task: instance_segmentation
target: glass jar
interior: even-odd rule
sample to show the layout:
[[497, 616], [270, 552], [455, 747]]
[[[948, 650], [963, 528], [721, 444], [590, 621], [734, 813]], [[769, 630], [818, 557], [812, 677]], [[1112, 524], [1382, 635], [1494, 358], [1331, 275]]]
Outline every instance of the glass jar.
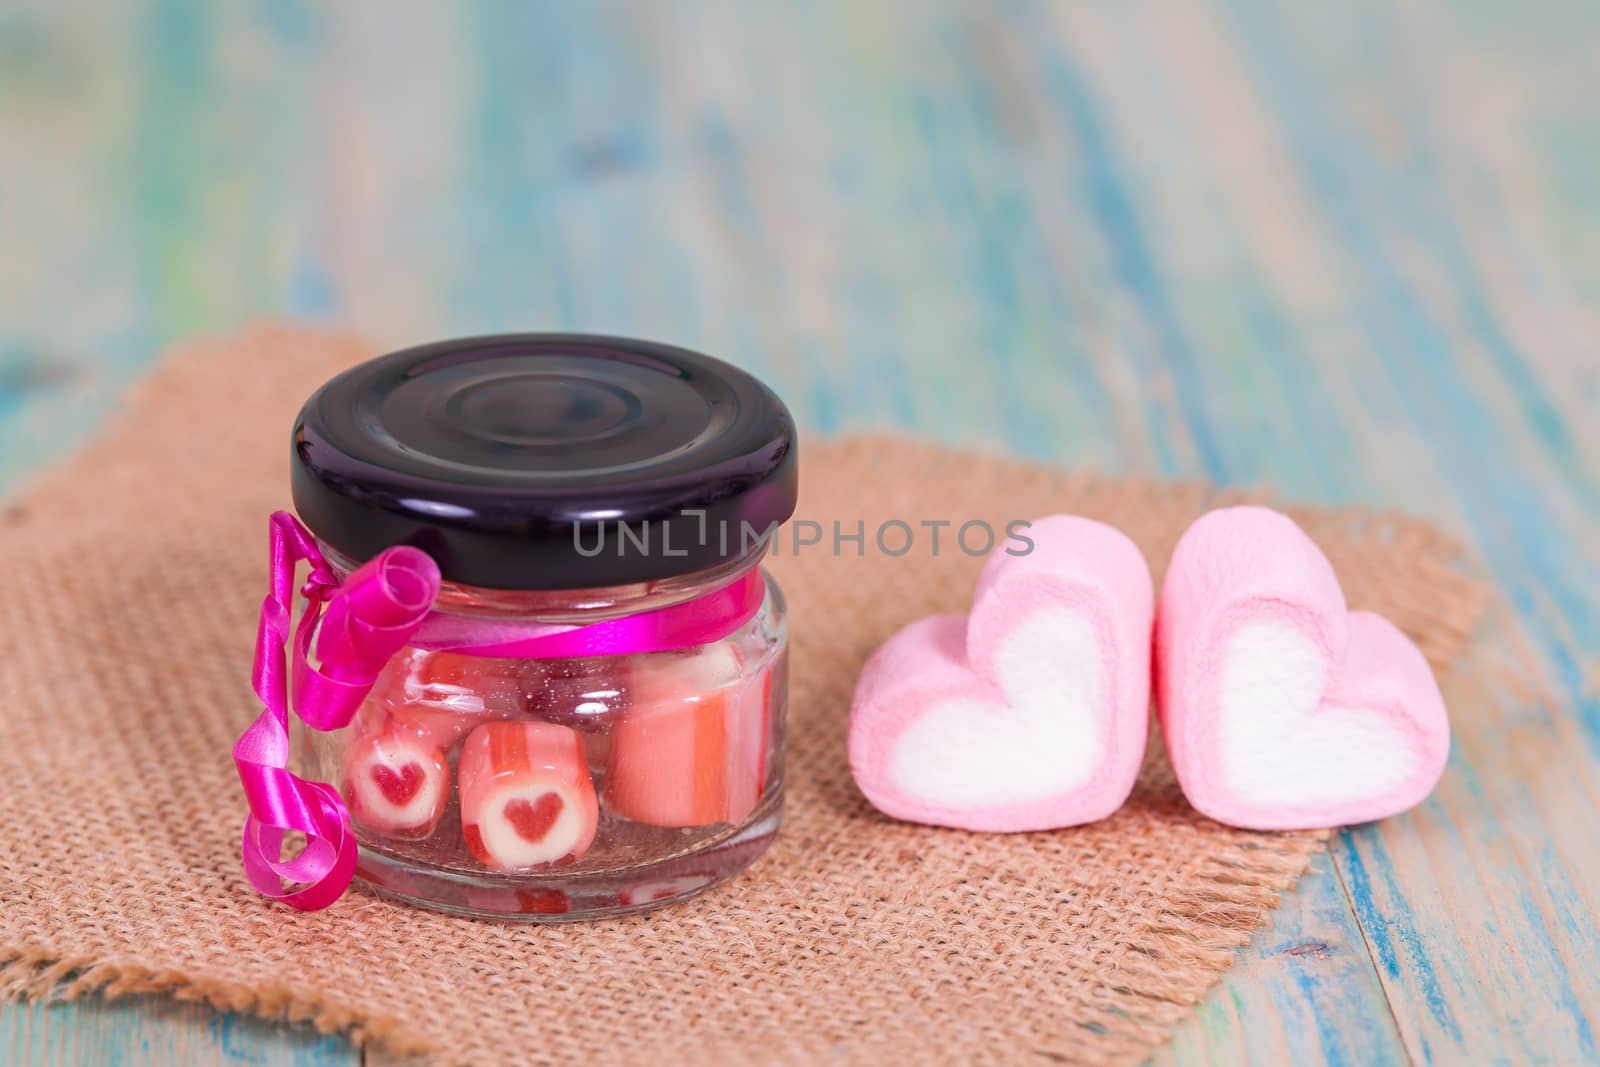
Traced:
[[780, 821], [787, 633], [783, 598], [760, 564], [770, 534], [793, 512], [796, 484], [794, 425], [780, 401], [750, 375], [709, 357], [644, 342], [573, 335], [517, 335], [448, 342], [384, 356], [334, 378], [307, 402], [294, 431], [295, 506], [337, 583], [397, 544], [427, 553], [439, 575], [425, 619], [378, 671], [347, 724], [329, 731], [302, 728], [294, 746], [300, 776], [336, 787], [360, 847], [355, 876], [382, 894], [457, 913], [554, 921], [626, 913], [678, 900], [725, 880], [754, 862], [772, 842]]

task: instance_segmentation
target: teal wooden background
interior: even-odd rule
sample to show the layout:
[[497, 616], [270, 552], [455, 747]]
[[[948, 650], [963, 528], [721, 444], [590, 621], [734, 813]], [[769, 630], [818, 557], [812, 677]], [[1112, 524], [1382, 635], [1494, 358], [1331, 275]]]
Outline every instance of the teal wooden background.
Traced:
[[[1272, 2], [876, 3], [225, 4], [9, 2], [0, 14], [0, 487], [8, 489], [89, 434], [117, 396], [171, 341], [281, 313], [353, 327], [387, 343], [511, 328], [597, 329], [666, 338], [734, 358], [771, 379], [813, 431], [892, 426], [1076, 464], [1272, 487], [1295, 499], [1399, 505], [1465, 537], [1511, 610], [1536, 683], [1503, 695], [1497, 719], [1460, 723], [1451, 769], [1437, 796], [1412, 816], [1343, 833], [1159, 1062], [1595, 1062], [1600, 995], [1600, 691], [1600, 7], [1591, 0]], [[351, 1064], [361, 1057], [342, 1041], [153, 999], [0, 1009], [0, 1059], [98, 1063], [217, 1062]]]

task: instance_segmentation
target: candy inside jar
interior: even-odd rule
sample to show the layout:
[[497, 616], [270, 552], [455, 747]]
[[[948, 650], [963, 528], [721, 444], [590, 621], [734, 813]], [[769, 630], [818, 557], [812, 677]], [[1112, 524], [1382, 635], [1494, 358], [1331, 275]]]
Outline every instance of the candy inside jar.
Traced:
[[[783, 595], [759, 566], [774, 530], [792, 513], [797, 485], [793, 425], [780, 401], [751, 376], [705, 356], [642, 342], [564, 335], [522, 335], [449, 342], [379, 358], [336, 377], [309, 400], [295, 428], [292, 473], [299, 528], [289, 516], [274, 519], [320, 576], [310, 639], [313, 707], [290, 770], [308, 782], [323, 839], [343, 851], [355, 835], [354, 875], [382, 894], [461, 914], [560, 920], [622, 913], [681, 899], [723, 881], [752, 863], [769, 845], [780, 823], [787, 633]], [[342, 840], [327, 827], [333, 795], [346, 829]], [[280, 782], [267, 767], [250, 770], [256, 781]]]
[[383, 888], [407, 897], [426, 889], [432, 903], [468, 910], [548, 915], [648, 907], [697, 892], [747, 865], [753, 845], [765, 846], [777, 824], [779, 734], [784, 657], [774, 604], [757, 621], [714, 645], [629, 656], [528, 660], [477, 657], [412, 648], [391, 659], [348, 728], [307, 737], [318, 775], [339, 785], [364, 849], [362, 873]]

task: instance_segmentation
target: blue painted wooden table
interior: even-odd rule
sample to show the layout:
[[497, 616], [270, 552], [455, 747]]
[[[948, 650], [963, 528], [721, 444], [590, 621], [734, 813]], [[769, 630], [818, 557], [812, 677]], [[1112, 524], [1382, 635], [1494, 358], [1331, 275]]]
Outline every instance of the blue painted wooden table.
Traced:
[[[1600, 6], [1588, 1], [1275, 3], [705, 3], [437, 5], [135, 2], [73, 7], [40, 0], [0, 10], [0, 487], [8, 488], [89, 434], [118, 394], [170, 341], [280, 312], [357, 328], [386, 343], [522, 327], [655, 335], [731, 357], [767, 376], [814, 431], [892, 425], [1075, 464], [1275, 487], [1289, 498], [1396, 505], [1428, 516], [1468, 541], [1510, 613], [1496, 652], [1528, 665], [1527, 683], [1496, 697], [1497, 716], [1459, 723], [1451, 770], [1433, 801], [1402, 819], [1342, 834], [1159, 1062], [1595, 1062], [1600, 996], [1600, 834], [1600, 185]], [[337, 1040], [159, 1000], [11, 1006], [0, 1010], [0, 1061], [354, 1063], [361, 1055]]]

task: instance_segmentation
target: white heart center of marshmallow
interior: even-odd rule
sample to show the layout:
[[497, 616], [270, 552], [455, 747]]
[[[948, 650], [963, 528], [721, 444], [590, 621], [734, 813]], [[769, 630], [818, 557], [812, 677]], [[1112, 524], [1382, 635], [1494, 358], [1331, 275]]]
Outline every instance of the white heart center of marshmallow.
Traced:
[[1036, 801], [1059, 795], [1085, 782], [1103, 759], [1105, 710], [1102, 706], [1102, 654], [1095, 630], [1083, 613], [1061, 607], [1037, 611], [1002, 640], [997, 659], [997, 682], [1009, 705], [1001, 708], [975, 698], [947, 700], [925, 711], [901, 736], [893, 754], [890, 774], [906, 793], [936, 800], [943, 807], [981, 808]]
[[1380, 795], [1404, 783], [1416, 769], [1417, 754], [1382, 711], [1339, 705], [1318, 710], [1329, 683], [1329, 664], [1320, 648], [1300, 629], [1275, 622], [1251, 622], [1234, 631], [1224, 656], [1219, 691], [1219, 744], [1222, 779], [1233, 793], [1263, 805], [1309, 805]]

